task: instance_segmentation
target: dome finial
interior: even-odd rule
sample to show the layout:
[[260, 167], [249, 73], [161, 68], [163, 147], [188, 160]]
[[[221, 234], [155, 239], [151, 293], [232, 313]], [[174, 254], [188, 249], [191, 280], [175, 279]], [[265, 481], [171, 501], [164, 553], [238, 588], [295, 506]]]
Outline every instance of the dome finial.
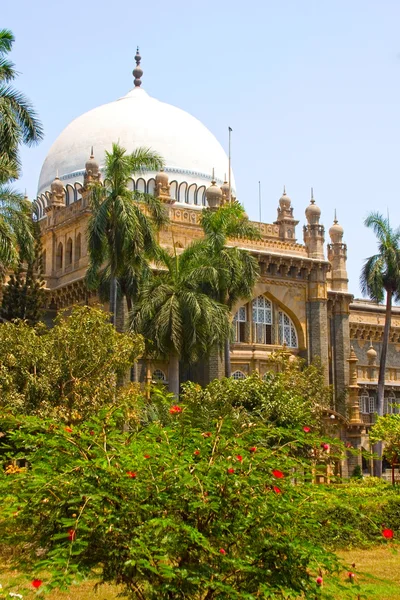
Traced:
[[139, 52], [139, 47], [137, 47], [136, 55], [135, 56], [136, 66], [133, 71], [134, 81], [135, 88], [136, 87], [140, 87], [142, 83], [141, 78], [143, 74], [143, 71], [140, 66], [141, 58], [141, 56]]
[[211, 182], [214, 186], [216, 182], [215, 179], [215, 168], [213, 168], [212, 171], [212, 178]]
[[337, 212], [335, 207], [334, 212], [334, 224], [337, 224], [338, 223], [337, 216]]
[[313, 192], [313, 187], [311, 187], [311, 201], [310, 199], [311, 204], [314, 204], [315, 202]]
[[94, 150], [92, 145], [91, 147], [91, 151], [90, 158], [94, 158]]
[[284, 184], [283, 189], [283, 195], [286, 195], [286, 188]]

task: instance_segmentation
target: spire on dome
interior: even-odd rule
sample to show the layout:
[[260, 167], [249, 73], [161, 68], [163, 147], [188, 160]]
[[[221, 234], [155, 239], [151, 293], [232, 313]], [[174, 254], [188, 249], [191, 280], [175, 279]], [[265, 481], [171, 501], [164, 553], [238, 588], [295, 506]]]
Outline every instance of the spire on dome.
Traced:
[[334, 212], [334, 224], [337, 224], [338, 223], [337, 216], [337, 212], [335, 207]]
[[311, 204], [315, 204], [315, 202], [313, 192], [313, 187], [311, 187], [311, 198], [310, 202]]
[[139, 47], [137, 47], [136, 55], [135, 56], [136, 66], [133, 71], [132, 73], [134, 77], [134, 83], [135, 87], [140, 87], [142, 83], [141, 78], [143, 74], [143, 71], [140, 66], [141, 58], [141, 56], [139, 52]]

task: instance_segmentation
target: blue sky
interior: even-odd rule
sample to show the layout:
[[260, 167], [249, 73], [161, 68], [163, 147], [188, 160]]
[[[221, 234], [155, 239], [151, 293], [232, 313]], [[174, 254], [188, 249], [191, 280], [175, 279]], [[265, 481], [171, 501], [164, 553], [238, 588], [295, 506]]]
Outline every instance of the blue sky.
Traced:
[[328, 231], [335, 207], [348, 244], [350, 291], [359, 296], [358, 278], [363, 259], [375, 252], [374, 236], [363, 227], [363, 220], [370, 210], [388, 211], [394, 225], [400, 224], [400, 185], [399, 180], [400, 142], [400, 3], [395, 0], [320, 0], [254, 1], [225, 0], [129, 2], [125, 0], [59, 3], [41, 0], [22, 0], [2, 5], [2, 27], [10, 28], [17, 37], [12, 56], [21, 75], [15, 84], [31, 98], [43, 122], [46, 136], [38, 148], [23, 150], [23, 176], [18, 185], [34, 198], [41, 166], [53, 141], [70, 121], [87, 110], [120, 97], [131, 88], [136, 44], [141, 48], [144, 88], [153, 96], [191, 112], [205, 124], [227, 149], [227, 126], [233, 127], [232, 160], [239, 198], [251, 218], [258, 219], [258, 180], [262, 188], [262, 221], [275, 221], [277, 203], [285, 184], [299, 222], [297, 236], [300, 241], [311, 185], [322, 212], [322, 221]]

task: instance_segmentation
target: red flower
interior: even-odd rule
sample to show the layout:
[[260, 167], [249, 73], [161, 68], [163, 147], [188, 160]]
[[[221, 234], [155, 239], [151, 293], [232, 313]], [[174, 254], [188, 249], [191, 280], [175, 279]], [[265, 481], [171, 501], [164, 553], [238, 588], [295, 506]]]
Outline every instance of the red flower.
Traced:
[[42, 585], [42, 580], [38, 579], [34, 579], [32, 582], [32, 586], [37, 589]]
[[273, 491], [277, 494], [281, 494], [282, 492], [280, 488], [276, 486], [273, 486]]
[[388, 539], [392, 539], [394, 535], [394, 533], [392, 529], [386, 528], [382, 530], [382, 534], [384, 538]]
[[151, 458], [149, 454], [144, 454], [144, 458], [146, 459], [150, 459]]
[[202, 437], [207, 438], [212, 436], [212, 433], [210, 432], [204, 432], [200, 435], [202, 435]]
[[229, 474], [233, 474], [235, 472], [234, 468], [228, 468], [228, 472]]
[[76, 531], [72, 529], [68, 531], [68, 538], [70, 542], [71, 540], [71, 542], [75, 540], [76, 536]]
[[283, 472], [277, 469], [274, 469], [272, 472], [272, 475], [273, 473], [274, 477], [279, 478], [284, 478], [284, 476]]
[[240, 462], [244, 461], [243, 460], [243, 457], [240, 455], [236, 455], [236, 459]]
[[303, 430], [305, 433], [309, 433], [311, 431], [310, 427], [306, 426], [305, 427], [304, 425]]
[[218, 551], [221, 553], [219, 554], [226, 555], [226, 553], [225, 549], [222, 548]]
[[92, 429], [90, 432], [91, 437], [92, 436], [96, 434], [95, 433]]
[[355, 575], [353, 572], [349, 572], [348, 575], [349, 579], [352, 581], [354, 579]]
[[137, 472], [127, 471], [127, 473], [126, 473], [128, 477], [132, 478], [136, 478], [137, 474], [135, 473]]
[[327, 443], [321, 443], [321, 448], [322, 448], [326, 451], [328, 451], [330, 449], [330, 445]]
[[181, 407], [177, 405], [173, 405], [169, 410], [170, 414], [175, 414], [183, 412]]
[[66, 428], [65, 426], [65, 431], [69, 433], [72, 433], [72, 428], [68, 426]]
[[316, 581], [317, 585], [322, 586], [323, 582], [323, 578], [320, 576], [319, 575], [316, 579]]
[[194, 451], [194, 455], [196, 455], [196, 456], [200, 455], [200, 451], [198, 449]]
[[258, 449], [254, 446], [249, 449], [249, 450], [251, 453], [255, 453], [257, 450]]

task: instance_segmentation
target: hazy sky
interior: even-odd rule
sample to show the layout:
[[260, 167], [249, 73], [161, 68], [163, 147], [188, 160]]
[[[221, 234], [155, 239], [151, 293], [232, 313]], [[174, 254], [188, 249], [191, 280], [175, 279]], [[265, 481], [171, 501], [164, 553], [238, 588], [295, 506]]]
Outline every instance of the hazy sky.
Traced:
[[11, 56], [21, 74], [15, 85], [31, 98], [44, 124], [46, 138], [37, 148], [23, 150], [23, 176], [19, 185], [34, 199], [41, 166], [53, 141], [71, 120], [92, 108], [120, 97], [131, 89], [136, 44], [141, 48], [144, 87], [152, 96], [185, 109], [201, 120], [227, 149], [227, 126], [233, 127], [232, 160], [239, 198], [251, 218], [258, 219], [258, 180], [262, 187], [262, 219], [268, 223], [276, 219], [276, 208], [284, 183], [292, 201], [296, 217], [301, 221], [296, 234], [300, 241], [311, 185], [327, 231], [333, 220], [334, 207], [345, 230], [351, 291], [359, 296], [358, 276], [364, 258], [375, 252], [374, 236], [362, 226], [366, 214], [373, 210], [388, 211], [393, 224], [400, 224], [400, 193], [399, 172], [400, 150], [400, 2], [393, 0], [274, 0], [203, 0], [199, 2], [176, 0], [146, 2], [118, 0], [52, 2], [44, 0], [3, 0], [1, 26], [12, 29], [17, 39]]

